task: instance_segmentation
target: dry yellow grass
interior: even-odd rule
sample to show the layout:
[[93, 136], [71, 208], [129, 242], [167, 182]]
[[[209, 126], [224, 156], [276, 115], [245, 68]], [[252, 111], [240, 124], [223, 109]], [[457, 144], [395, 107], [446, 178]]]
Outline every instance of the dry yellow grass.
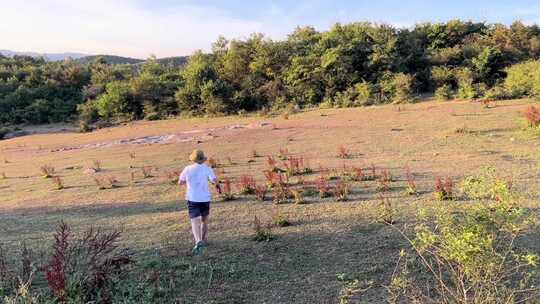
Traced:
[[[480, 104], [466, 102], [426, 103], [353, 109], [314, 110], [292, 115], [288, 118], [232, 117], [209, 119], [183, 119], [153, 122], [137, 122], [88, 134], [68, 133], [34, 135], [0, 142], [0, 172], [5, 172], [7, 179], [0, 179], [0, 242], [13, 249], [19, 240], [27, 240], [29, 244], [47, 244], [58, 222], [63, 219], [79, 231], [91, 225], [124, 228], [124, 244], [138, 251], [143, 258], [160, 247], [165, 255], [192, 263], [210, 263], [223, 271], [209, 283], [205, 276], [178, 287], [177, 300], [181, 303], [326, 303], [335, 303], [341, 286], [335, 273], [349, 273], [361, 278], [375, 280], [373, 289], [357, 297], [372, 303], [383, 302], [381, 285], [388, 278], [397, 254], [404, 243], [391, 228], [375, 223], [377, 206], [376, 181], [353, 183], [349, 200], [345, 202], [307, 197], [308, 205], [274, 205], [268, 202], [257, 202], [254, 196], [241, 196], [239, 200], [213, 203], [210, 233], [211, 245], [204, 257], [194, 260], [190, 257], [191, 237], [182, 191], [170, 182], [167, 172], [180, 169], [188, 163], [187, 156], [192, 149], [199, 148], [224, 165], [216, 171], [222, 176], [235, 177], [250, 173], [262, 183], [265, 157], [253, 157], [253, 151], [262, 156], [278, 154], [280, 148], [286, 148], [291, 154], [304, 156], [313, 168], [374, 165], [387, 169], [398, 180], [392, 183], [391, 200], [397, 207], [397, 220], [405, 224], [418, 208], [434, 204], [431, 193], [436, 176], [450, 176], [457, 180], [466, 175], [474, 173], [482, 166], [491, 165], [510, 178], [522, 195], [521, 205], [537, 210], [540, 206], [538, 173], [540, 157], [540, 140], [520, 134], [517, 122], [518, 112], [529, 104], [525, 99], [498, 103], [488, 110]], [[294, 225], [273, 230], [278, 239], [268, 243], [251, 242], [253, 215], [269, 221], [276, 211], [286, 215]], [[186, 142], [162, 144], [114, 144], [103, 147], [78, 147], [140, 137], [179, 133], [195, 138]], [[48, 180], [41, 178], [39, 167], [45, 164], [53, 165], [66, 187], [58, 192]], [[419, 196], [404, 196], [405, 170], [407, 164], [415, 175]], [[113, 176], [119, 181], [119, 187], [100, 191], [95, 184], [93, 175], [106, 177]], [[95, 159], [101, 162], [101, 171], [94, 174], [85, 171]], [[143, 178], [141, 170], [144, 165], [156, 168], [151, 178]], [[345, 147], [352, 157], [344, 159], [335, 157], [340, 146]], [[537, 239], [529, 245], [540, 252], [540, 245]], [[314, 181], [318, 174], [304, 176], [307, 181]], [[199, 298], [199, 289], [208, 283], [208, 287]], [[470, 203], [462, 200], [455, 205]]]

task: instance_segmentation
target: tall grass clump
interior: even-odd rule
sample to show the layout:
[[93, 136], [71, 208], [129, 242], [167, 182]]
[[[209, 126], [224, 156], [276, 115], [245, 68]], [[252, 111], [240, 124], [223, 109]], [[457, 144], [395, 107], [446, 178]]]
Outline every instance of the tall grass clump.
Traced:
[[62, 303], [91, 302], [103, 303], [110, 301], [114, 287], [122, 276], [126, 266], [132, 262], [132, 256], [118, 249], [118, 243], [122, 234], [120, 230], [105, 231], [100, 229], [90, 228], [77, 238], [66, 223], [61, 223], [58, 228], [54, 237], [53, 253], [45, 269], [45, 276], [49, 287], [57, 300]]

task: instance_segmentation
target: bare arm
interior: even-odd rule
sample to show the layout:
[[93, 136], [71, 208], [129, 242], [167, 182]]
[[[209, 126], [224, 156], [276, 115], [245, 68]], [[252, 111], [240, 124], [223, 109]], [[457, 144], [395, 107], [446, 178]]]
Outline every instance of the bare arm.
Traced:
[[213, 171], [210, 171], [209, 177], [209, 181], [215, 185], [216, 191], [219, 193], [217, 194], [222, 194], [222, 190], [220, 184], [218, 180], [214, 174]]
[[178, 184], [181, 186], [187, 185], [186, 184], [186, 180], [184, 168], [179, 176], [178, 180]]

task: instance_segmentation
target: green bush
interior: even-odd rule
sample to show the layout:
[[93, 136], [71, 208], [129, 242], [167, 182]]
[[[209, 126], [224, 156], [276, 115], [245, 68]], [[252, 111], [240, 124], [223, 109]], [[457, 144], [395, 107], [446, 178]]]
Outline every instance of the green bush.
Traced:
[[457, 97], [461, 99], [475, 99], [478, 95], [477, 86], [475, 86], [474, 81], [474, 73], [468, 68], [460, 68], [462, 69], [457, 69], [456, 73], [457, 81], [458, 79], [458, 84]]
[[400, 73], [385, 72], [379, 80], [377, 84], [377, 89], [378, 93], [377, 100], [380, 103], [388, 103], [386, 102], [401, 103], [414, 101], [413, 91], [414, 77], [408, 74]]
[[444, 101], [452, 99], [453, 95], [453, 93], [450, 85], [445, 84], [437, 88], [435, 92], [435, 96], [436, 100], [440, 101]]
[[502, 100], [509, 99], [511, 96], [507, 89], [504, 86], [500, 85], [496, 85], [485, 92], [484, 97], [484, 99], [491, 100]]
[[336, 95], [329, 103], [334, 107], [347, 107], [364, 106], [374, 104], [373, 89], [370, 83], [364, 81], [359, 83], [358, 83], [344, 91], [336, 93]]
[[506, 181], [497, 176], [496, 170], [492, 167], [488, 167], [483, 169], [479, 175], [465, 177], [460, 185], [460, 192], [468, 198], [479, 200], [486, 199], [495, 199], [500, 201], [509, 199], [511, 195], [510, 188], [511, 190], [511, 185]]
[[0, 127], [0, 140], [5, 138], [6, 135], [11, 132], [11, 128], [5, 127]]
[[534, 275], [538, 268], [538, 255], [517, 247], [516, 242], [531, 226], [531, 218], [524, 209], [518, 208], [511, 201], [492, 203], [485, 203], [459, 211], [442, 208], [432, 212], [422, 211], [419, 215], [419, 222], [415, 227], [415, 236], [411, 239], [405, 233], [400, 231], [409, 242], [411, 246], [410, 250], [403, 250], [400, 255], [399, 262], [388, 289], [390, 293], [390, 303], [525, 303], [526, 299], [533, 299], [539, 296], [539, 290], [535, 288]]
[[456, 82], [453, 69], [450, 68], [445, 66], [436, 66], [431, 69], [431, 77], [433, 81], [437, 87], [441, 87], [446, 85], [450, 86]]
[[106, 119], [116, 118], [120, 118], [130, 116], [132, 111], [132, 107], [130, 103], [130, 84], [123, 82], [115, 81], [107, 84], [105, 93], [99, 96], [95, 102], [95, 105], [100, 116]]
[[99, 115], [98, 110], [94, 101], [90, 101], [77, 105], [77, 109], [79, 121], [79, 130], [82, 132], [88, 132], [92, 130], [91, 125], [99, 119]]
[[540, 60], [535, 60], [516, 64], [506, 69], [507, 76], [504, 82], [504, 86], [512, 98], [519, 98], [527, 96], [536, 97], [540, 97]]
[[393, 78], [394, 93], [393, 102], [398, 103], [409, 102], [414, 100], [413, 93], [413, 86], [414, 78], [412, 75], [401, 73], [396, 73]]

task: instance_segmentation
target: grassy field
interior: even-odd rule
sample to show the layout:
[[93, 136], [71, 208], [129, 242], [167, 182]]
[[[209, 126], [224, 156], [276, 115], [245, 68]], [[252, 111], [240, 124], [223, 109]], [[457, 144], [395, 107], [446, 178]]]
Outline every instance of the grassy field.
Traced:
[[[526, 100], [497, 102], [491, 109], [471, 102], [424, 103], [352, 109], [313, 110], [285, 117], [231, 117], [208, 119], [185, 119], [151, 122], [136, 122], [87, 134], [63, 133], [33, 135], [0, 142], [0, 173], [4, 172], [7, 178], [0, 180], [0, 243], [9, 251], [16, 251], [23, 240], [31, 247], [40, 248], [50, 246], [58, 222], [64, 220], [77, 232], [92, 226], [123, 229], [122, 245], [135, 250], [142, 276], [157, 270], [164, 272], [156, 292], [151, 296], [156, 302], [197, 303], [337, 303], [343, 284], [336, 276], [342, 273], [361, 280], [372, 281], [370, 289], [352, 296], [352, 303], [384, 303], [385, 290], [400, 250], [408, 245], [393, 228], [376, 222], [379, 201], [376, 181], [353, 182], [349, 201], [337, 202], [331, 198], [307, 197], [304, 205], [257, 202], [252, 195], [239, 196], [234, 202], [217, 200], [211, 205], [210, 246], [203, 256], [191, 257], [192, 238], [182, 189], [170, 183], [167, 174], [188, 165], [187, 156], [192, 149], [199, 148], [223, 165], [217, 169], [218, 177], [237, 178], [244, 174], [252, 175], [262, 184], [267, 155], [277, 156], [280, 149], [287, 149], [292, 155], [305, 157], [315, 172], [303, 178], [313, 182], [319, 175], [319, 168], [341, 168], [345, 165], [367, 168], [373, 164], [378, 170], [387, 169], [395, 178], [387, 195], [396, 209], [397, 227], [413, 223], [414, 215], [419, 208], [450, 204], [458, 208], [469, 206], [474, 203], [462, 199], [443, 203], [434, 201], [432, 193], [436, 177], [450, 177], [457, 182], [465, 176], [476, 173], [484, 166], [493, 166], [510, 180], [521, 195], [519, 204], [540, 216], [540, 140], [519, 129], [519, 112], [531, 103]], [[272, 229], [276, 240], [260, 243], [252, 241], [254, 215], [268, 223], [276, 213], [288, 217], [292, 226]], [[39, 167], [46, 164], [53, 166], [65, 185], [64, 190], [55, 190], [51, 180], [42, 178]], [[406, 166], [410, 167], [420, 192], [418, 196], [404, 195]], [[116, 177], [120, 187], [99, 191], [93, 176]], [[540, 252], [539, 231], [533, 231], [523, 243], [529, 250]], [[96, 160], [101, 163], [102, 171], [91, 175], [85, 171]], [[141, 171], [142, 166], [153, 166], [152, 177], [144, 178]], [[336, 157], [342, 145], [352, 156], [345, 159]], [[261, 157], [252, 157], [253, 149]]]

